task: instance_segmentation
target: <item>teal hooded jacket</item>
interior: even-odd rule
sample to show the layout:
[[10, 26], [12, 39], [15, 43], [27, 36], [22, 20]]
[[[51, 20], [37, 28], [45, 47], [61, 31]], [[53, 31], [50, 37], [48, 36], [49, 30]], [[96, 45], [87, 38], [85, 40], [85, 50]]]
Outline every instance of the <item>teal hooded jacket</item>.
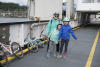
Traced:
[[62, 24], [62, 22], [58, 19], [59, 20], [55, 20], [53, 17], [48, 23], [46, 30], [46, 34], [50, 39], [50, 40], [55, 42], [57, 45], [58, 42], [59, 30], [57, 30], [57, 26], [58, 24]]

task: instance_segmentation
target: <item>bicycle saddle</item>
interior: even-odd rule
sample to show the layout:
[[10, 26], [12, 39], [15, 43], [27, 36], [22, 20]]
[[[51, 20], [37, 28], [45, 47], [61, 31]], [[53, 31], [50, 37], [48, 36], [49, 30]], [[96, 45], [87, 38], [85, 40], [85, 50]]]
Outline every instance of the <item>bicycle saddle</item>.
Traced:
[[32, 40], [33, 40], [37, 37], [33, 37]]

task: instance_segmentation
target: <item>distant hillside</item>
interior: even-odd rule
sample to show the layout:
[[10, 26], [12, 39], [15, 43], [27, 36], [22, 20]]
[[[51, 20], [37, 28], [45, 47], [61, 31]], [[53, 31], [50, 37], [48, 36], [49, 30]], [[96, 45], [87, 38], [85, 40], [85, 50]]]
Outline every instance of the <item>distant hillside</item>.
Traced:
[[6, 3], [0, 2], [0, 10], [6, 11], [10, 10], [8, 11], [23, 11], [27, 10], [27, 7], [25, 6], [20, 6], [19, 4], [11, 3]]

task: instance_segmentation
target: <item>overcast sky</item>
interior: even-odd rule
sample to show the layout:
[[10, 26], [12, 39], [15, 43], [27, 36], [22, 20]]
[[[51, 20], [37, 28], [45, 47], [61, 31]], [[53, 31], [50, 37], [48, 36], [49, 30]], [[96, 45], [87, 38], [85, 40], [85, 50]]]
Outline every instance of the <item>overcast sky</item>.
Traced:
[[[21, 5], [27, 5], [27, 1], [29, 0], [0, 0], [2, 2], [10, 2], [17, 3]], [[65, 2], [67, 0], [62, 0]]]
[[27, 1], [29, 0], [0, 0], [2, 2], [10, 2], [17, 3], [21, 5], [27, 5]]

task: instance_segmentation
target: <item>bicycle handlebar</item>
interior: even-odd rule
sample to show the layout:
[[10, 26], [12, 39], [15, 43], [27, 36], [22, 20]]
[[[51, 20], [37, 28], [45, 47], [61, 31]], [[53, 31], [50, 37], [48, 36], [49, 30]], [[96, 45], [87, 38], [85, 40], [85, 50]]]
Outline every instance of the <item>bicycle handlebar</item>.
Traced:
[[48, 38], [48, 36], [43, 34], [40, 35], [42, 35], [47, 38]]

